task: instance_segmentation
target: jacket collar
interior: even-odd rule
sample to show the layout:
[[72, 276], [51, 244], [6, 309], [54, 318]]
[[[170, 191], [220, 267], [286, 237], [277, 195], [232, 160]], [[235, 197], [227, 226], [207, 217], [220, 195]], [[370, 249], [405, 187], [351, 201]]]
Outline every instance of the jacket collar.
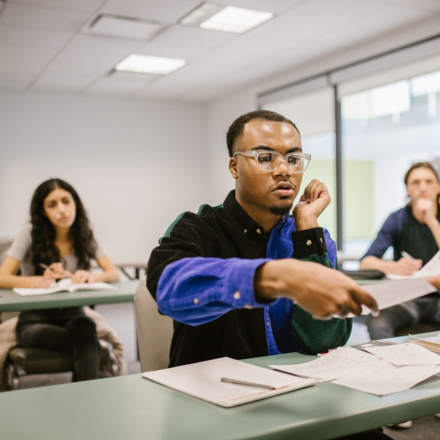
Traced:
[[[251, 239], [260, 239], [262, 238], [266, 240], [269, 238], [264, 235], [264, 229], [258, 223], [253, 220], [241, 206], [236, 199], [235, 190], [232, 190], [228, 195], [225, 200], [223, 205], [226, 211], [231, 215], [242, 231], [245, 235]], [[282, 225], [286, 222], [289, 217], [289, 214], [286, 214], [274, 229], [277, 229], [277, 227]]]

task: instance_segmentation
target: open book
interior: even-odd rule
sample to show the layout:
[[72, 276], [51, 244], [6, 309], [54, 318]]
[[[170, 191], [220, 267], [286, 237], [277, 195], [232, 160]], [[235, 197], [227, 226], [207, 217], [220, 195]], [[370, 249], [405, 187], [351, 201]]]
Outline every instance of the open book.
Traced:
[[23, 296], [40, 295], [49, 294], [66, 291], [72, 293], [79, 290], [116, 290], [118, 287], [102, 282], [92, 283], [72, 284], [70, 278], [60, 280], [58, 283], [53, 283], [50, 287], [46, 288], [14, 288], [13, 291]]
[[[250, 402], [263, 399], [313, 385], [317, 384], [318, 380], [301, 378], [285, 374], [225, 357], [208, 361], [161, 370], [143, 373], [143, 377], [189, 395], [223, 407], [231, 407]], [[261, 384], [267, 388], [234, 383], [222, 382], [222, 378], [257, 384]]]

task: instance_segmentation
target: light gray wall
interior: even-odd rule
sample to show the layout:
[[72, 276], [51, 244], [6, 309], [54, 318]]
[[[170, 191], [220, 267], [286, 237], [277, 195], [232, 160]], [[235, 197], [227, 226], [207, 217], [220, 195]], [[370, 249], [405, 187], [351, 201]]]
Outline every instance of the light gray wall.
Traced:
[[0, 91], [0, 238], [14, 237], [27, 220], [31, 196], [37, 185], [48, 178], [59, 177], [71, 183], [79, 193], [89, 213], [95, 232], [109, 256], [115, 261], [146, 259], [170, 223], [184, 210], [195, 210], [207, 199], [208, 191], [207, 185], [208, 173], [203, 165], [206, 161], [206, 134], [204, 105], [146, 101], [131, 101], [117, 99]]

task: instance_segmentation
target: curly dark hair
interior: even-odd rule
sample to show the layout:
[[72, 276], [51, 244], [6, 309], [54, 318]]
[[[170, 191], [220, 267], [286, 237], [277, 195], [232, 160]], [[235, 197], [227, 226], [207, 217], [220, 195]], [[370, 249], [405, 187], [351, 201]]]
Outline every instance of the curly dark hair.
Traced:
[[239, 117], [233, 122], [229, 128], [226, 137], [229, 154], [231, 158], [233, 155], [233, 149], [236, 139], [242, 135], [244, 129], [244, 125], [252, 120], [256, 119], [260, 119], [270, 121], [287, 123], [291, 125], [299, 132], [298, 128], [292, 121], [281, 115], [275, 112], [270, 111], [266, 110], [257, 110], [245, 114]]
[[38, 186], [33, 195], [30, 208], [32, 230], [31, 234], [32, 240], [31, 252], [34, 269], [36, 275], [42, 275], [45, 270], [39, 266], [41, 262], [47, 265], [61, 261], [59, 251], [55, 245], [55, 241], [56, 235], [54, 226], [46, 216], [44, 212], [44, 201], [49, 194], [55, 189], [60, 188], [69, 192], [72, 196], [76, 205], [76, 215], [75, 220], [70, 229], [69, 234], [73, 247], [74, 252], [78, 260], [78, 269], [89, 270], [91, 259], [96, 258], [97, 245], [92, 231], [90, 227], [88, 217], [86, 211], [82, 202], [74, 188], [66, 182], [60, 179], [55, 178], [46, 181]]

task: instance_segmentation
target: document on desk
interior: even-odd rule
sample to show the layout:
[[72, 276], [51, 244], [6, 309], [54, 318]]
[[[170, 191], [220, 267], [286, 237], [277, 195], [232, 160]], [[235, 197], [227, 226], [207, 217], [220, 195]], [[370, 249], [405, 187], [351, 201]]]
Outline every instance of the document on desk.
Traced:
[[424, 267], [410, 275], [411, 276], [406, 276], [394, 274], [387, 274], [386, 277], [390, 279], [397, 280], [403, 279], [418, 278], [427, 278], [433, 276], [440, 275], [440, 251], [438, 251]]
[[397, 366], [420, 365], [440, 365], [440, 356], [419, 345], [406, 343], [408, 344], [398, 344], [386, 346], [364, 348], [364, 350], [377, 356]]
[[[427, 278], [409, 278], [409, 279], [389, 281], [373, 284], [363, 285], [362, 288], [370, 294], [376, 301], [380, 310], [412, 300], [436, 291], [435, 287], [429, 283], [428, 284]], [[370, 310], [366, 306], [362, 306], [362, 315], [370, 314]], [[355, 315], [350, 315], [347, 317], [352, 317]]]
[[402, 366], [398, 367], [379, 357], [348, 347], [341, 347], [314, 361], [292, 365], [270, 365], [274, 369], [303, 377], [310, 377], [320, 379], [334, 379], [332, 383], [379, 396], [406, 390], [428, 378], [440, 373], [440, 367], [434, 365]]
[[[161, 370], [143, 373], [143, 377], [192, 396], [223, 407], [231, 407], [254, 401], [263, 399], [313, 385], [318, 382], [313, 379], [307, 379], [291, 376], [225, 357], [213, 360]], [[267, 386], [275, 388], [271, 389], [234, 383], [225, 383], [220, 380], [224, 378]]]

